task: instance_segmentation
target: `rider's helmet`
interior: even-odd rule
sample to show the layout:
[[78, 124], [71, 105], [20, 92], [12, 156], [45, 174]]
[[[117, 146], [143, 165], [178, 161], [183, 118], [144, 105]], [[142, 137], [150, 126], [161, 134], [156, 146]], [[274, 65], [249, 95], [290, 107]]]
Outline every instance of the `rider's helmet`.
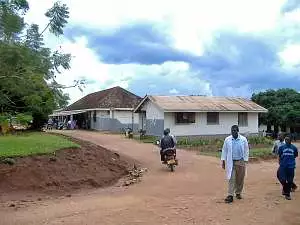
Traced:
[[168, 128], [167, 127], [164, 131], [164, 135], [168, 135], [170, 133], [170, 129]]

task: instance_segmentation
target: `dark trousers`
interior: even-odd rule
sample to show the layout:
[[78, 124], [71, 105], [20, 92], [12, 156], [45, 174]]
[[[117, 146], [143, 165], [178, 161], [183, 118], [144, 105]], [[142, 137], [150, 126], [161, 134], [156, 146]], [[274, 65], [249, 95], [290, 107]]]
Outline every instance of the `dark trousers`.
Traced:
[[277, 171], [277, 177], [281, 184], [282, 184], [283, 188], [283, 193], [288, 196], [290, 196], [291, 189], [295, 187], [296, 186], [293, 181], [295, 173], [295, 169], [293, 168], [289, 168], [279, 167], [279, 169]]

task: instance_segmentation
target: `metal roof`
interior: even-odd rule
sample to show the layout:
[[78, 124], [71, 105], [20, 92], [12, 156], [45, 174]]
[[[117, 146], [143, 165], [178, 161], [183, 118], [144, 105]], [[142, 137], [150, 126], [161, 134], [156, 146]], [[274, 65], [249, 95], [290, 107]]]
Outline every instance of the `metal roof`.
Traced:
[[136, 109], [135, 112], [140, 108], [147, 99], [150, 100], [159, 107], [165, 111], [174, 112], [184, 111], [197, 112], [258, 112], [267, 112], [267, 109], [257, 104], [250, 100], [236, 97], [222, 97], [200, 96], [153, 96], [149, 95], [151, 96], [146, 96]]
[[96, 108], [134, 108], [142, 99], [142, 98], [118, 86], [116, 87], [115, 87], [104, 90], [89, 94], [74, 103], [70, 105], [64, 109], [65, 111], [80, 110]]

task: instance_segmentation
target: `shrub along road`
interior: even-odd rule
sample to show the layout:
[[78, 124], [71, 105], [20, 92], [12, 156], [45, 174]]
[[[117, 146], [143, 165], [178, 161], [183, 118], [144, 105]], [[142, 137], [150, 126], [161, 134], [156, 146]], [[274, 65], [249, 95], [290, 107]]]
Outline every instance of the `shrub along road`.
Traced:
[[[178, 151], [179, 164], [174, 173], [169, 172], [165, 167], [160, 164], [157, 146], [150, 144], [144, 144], [115, 135], [101, 134], [96, 132], [74, 131], [63, 131], [64, 134], [92, 142], [125, 154], [140, 161], [149, 171], [144, 177], [142, 182], [128, 188], [120, 187], [113, 187], [91, 191], [84, 191], [70, 198], [50, 199], [41, 201], [16, 210], [8, 207], [2, 207], [0, 213], [1, 219], [0, 224], [94, 224], [113, 225], [120, 224], [124, 225], [145, 224], [227, 224], [235, 225], [244, 224], [300, 224], [300, 215], [299, 211], [300, 199], [300, 192], [293, 193], [293, 201], [286, 201], [281, 195], [280, 187], [276, 180], [275, 173], [277, 166], [276, 162], [266, 162], [249, 164], [246, 180], [244, 199], [235, 201], [232, 205], [226, 205], [223, 200], [227, 189], [223, 171], [220, 166], [220, 162], [217, 158], [197, 155], [193, 152], [183, 151]], [[300, 177], [298, 168], [296, 182], [300, 184]]]

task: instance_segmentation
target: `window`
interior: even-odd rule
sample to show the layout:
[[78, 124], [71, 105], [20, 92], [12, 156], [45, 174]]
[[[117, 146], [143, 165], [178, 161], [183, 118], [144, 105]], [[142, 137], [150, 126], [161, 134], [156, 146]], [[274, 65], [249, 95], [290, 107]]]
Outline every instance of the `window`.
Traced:
[[195, 113], [193, 112], [177, 112], [179, 113], [175, 113], [175, 123], [178, 124], [184, 124], [195, 123]]
[[238, 125], [242, 127], [244, 127], [248, 126], [248, 114], [244, 112], [239, 112], [238, 115]]
[[207, 124], [210, 125], [215, 125], [219, 124], [219, 113], [217, 112], [207, 112]]

